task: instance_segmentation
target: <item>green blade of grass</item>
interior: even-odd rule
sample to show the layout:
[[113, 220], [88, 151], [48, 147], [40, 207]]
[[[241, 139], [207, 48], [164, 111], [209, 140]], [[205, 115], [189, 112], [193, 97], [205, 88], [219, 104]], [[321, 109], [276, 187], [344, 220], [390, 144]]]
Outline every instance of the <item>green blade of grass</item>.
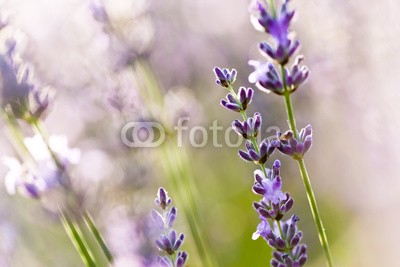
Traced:
[[92, 217], [91, 216], [87, 211], [83, 216], [85, 222], [88, 227], [92, 233], [102, 250], [109, 262], [112, 263], [113, 261], [113, 256], [100, 232], [94, 222]]
[[78, 226], [73, 220], [68, 213], [68, 212], [60, 210], [60, 217], [63, 224], [65, 230], [80, 255], [82, 260], [87, 267], [96, 267], [96, 264], [93, 258], [93, 255], [90, 249], [84, 239], [82, 233], [79, 228]]

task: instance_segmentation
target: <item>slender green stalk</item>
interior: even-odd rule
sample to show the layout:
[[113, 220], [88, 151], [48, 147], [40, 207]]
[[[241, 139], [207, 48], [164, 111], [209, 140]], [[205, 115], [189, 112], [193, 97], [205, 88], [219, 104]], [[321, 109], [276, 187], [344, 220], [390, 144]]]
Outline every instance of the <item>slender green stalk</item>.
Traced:
[[328, 266], [333, 267], [333, 262], [328, 241], [325, 230], [317, 205], [316, 199], [312, 188], [310, 179], [303, 159], [300, 160], [298, 160], [298, 163], [305, 188], [306, 188], [307, 196], [316, 225], [318, 230], [319, 238], [320, 242], [322, 246], [327, 260]]
[[288, 121], [290, 126], [290, 128], [293, 132], [296, 139], [298, 138], [298, 134], [296, 126], [295, 118], [294, 117], [294, 113], [292, 107], [291, 99], [290, 94], [285, 94], [284, 96], [285, 100], [285, 104], [288, 117]]
[[93, 254], [88, 246], [78, 225], [73, 220], [66, 211], [61, 211], [61, 208], [60, 210], [60, 217], [66, 232], [70, 238], [70, 239], [76, 248], [82, 260], [87, 267], [96, 267], [96, 264], [93, 257]]
[[[308, 200], [312, 213], [318, 232], [320, 242], [325, 254], [328, 266], [331, 267], [333, 266], [333, 262], [328, 241], [326, 234], [317, 204], [315, 196], [312, 188], [310, 179], [303, 159], [297, 160], [301, 174], [302, 179], [305, 187]], [[293, 132], [296, 139], [298, 138], [298, 134], [296, 126], [292, 104], [290, 94], [290, 92], [286, 90], [284, 96], [285, 100], [285, 104], [289, 122], [290, 127]], [[285, 74], [283, 66], [281, 66], [282, 74], [282, 78], [284, 82], [284, 88], [287, 88]]]
[[88, 212], [85, 212], [83, 216], [85, 222], [88, 227], [92, 233], [102, 250], [106, 257], [110, 264], [111, 263], [113, 262], [113, 258], [112, 254], [107, 245], [105, 241], [94, 222], [92, 217], [91, 216]]
[[32, 162], [33, 160], [32, 156], [26, 146], [24, 142], [24, 136], [21, 129], [19, 124], [15, 117], [9, 115], [6, 111], [2, 109], [1, 112], [5, 121], [10, 135], [10, 139], [14, 146], [14, 147], [23, 160], [27, 162]]

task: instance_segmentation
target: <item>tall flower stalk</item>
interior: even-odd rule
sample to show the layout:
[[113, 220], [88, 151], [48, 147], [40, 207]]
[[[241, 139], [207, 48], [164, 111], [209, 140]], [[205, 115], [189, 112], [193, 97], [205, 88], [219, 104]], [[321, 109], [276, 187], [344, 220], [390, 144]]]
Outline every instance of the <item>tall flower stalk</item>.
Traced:
[[[279, 136], [281, 152], [290, 156], [297, 161], [303, 182], [306, 190], [307, 196], [318, 232], [321, 245], [325, 254], [328, 266], [333, 266], [332, 258], [328, 241], [311, 183], [303, 157], [304, 154], [311, 144], [312, 138], [311, 125], [300, 131], [297, 130], [291, 98], [291, 94], [296, 91], [301, 84], [307, 79], [309, 73], [307, 67], [299, 65], [304, 57], [298, 56], [291, 68], [285, 67], [299, 46], [299, 41], [292, 38], [289, 31], [290, 23], [295, 13], [294, 11], [289, 11], [288, 6], [289, 0], [285, 0], [278, 11], [275, 9], [274, 0], [269, 0], [269, 5], [256, 0], [251, 6], [252, 20], [256, 28], [262, 30], [272, 37], [273, 45], [265, 42], [259, 43], [259, 48], [266, 57], [272, 59], [273, 63], [256, 62], [252, 61], [251, 64], [255, 67], [255, 71], [249, 77], [250, 82], [256, 83], [257, 87], [263, 91], [271, 91], [284, 97], [285, 103], [290, 129], [286, 134]], [[279, 71], [275, 68], [277, 64]]]
[[302, 232], [298, 230], [297, 225], [298, 218], [295, 214], [288, 220], [282, 221], [283, 217], [292, 207], [294, 202], [289, 193], [282, 193], [282, 180], [280, 176], [280, 162], [276, 159], [271, 170], [264, 166], [274, 151], [281, 146], [277, 140], [272, 141], [265, 139], [259, 142], [262, 122], [261, 114], [257, 112], [252, 117], [248, 117], [246, 110], [252, 100], [254, 91], [250, 88], [239, 87], [237, 94], [233, 87], [236, 77], [236, 70], [223, 69], [216, 67], [214, 71], [217, 79], [216, 83], [229, 91], [225, 99], [221, 100], [221, 105], [227, 109], [232, 111], [239, 112], [242, 116], [243, 121], [237, 120], [233, 121], [232, 126], [235, 131], [246, 140], [245, 146], [247, 150], [239, 150], [239, 155], [243, 160], [254, 163], [260, 168], [254, 172], [254, 180], [253, 193], [263, 196], [260, 202], [254, 202], [253, 207], [257, 212], [261, 221], [258, 226], [256, 231], [253, 235], [253, 240], [262, 236], [269, 245], [275, 250], [271, 262], [271, 266], [278, 267], [282, 267], [303, 266], [307, 259], [307, 248], [305, 244], [301, 244]]
[[[255, 28], [268, 34], [273, 42], [262, 42], [258, 45], [262, 55], [269, 59], [267, 62], [250, 60], [248, 64], [254, 67], [254, 72], [249, 75], [249, 81], [257, 86], [263, 92], [271, 92], [284, 97], [290, 129], [284, 133], [277, 132], [277, 139], [273, 141], [263, 140], [259, 145], [256, 140], [261, 126], [261, 114], [255, 113], [253, 117], [248, 118], [245, 111], [253, 96], [253, 89], [240, 88], [237, 94], [232, 87], [236, 77], [236, 71], [216, 67], [214, 71], [217, 78], [217, 84], [230, 90], [226, 100], [222, 100], [221, 104], [227, 109], [238, 112], [242, 115], [243, 121], [234, 121], [232, 126], [246, 141], [247, 151], [240, 151], [239, 155], [246, 161], [252, 161], [260, 166], [261, 172], [255, 174], [256, 181], [253, 190], [257, 193], [264, 194], [264, 200], [268, 198], [271, 203], [255, 203], [256, 210], [263, 216], [274, 219], [278, 230], [277, 236], [286, 237], [284, 228], [289, 228], [297, 222], [298, 217], [292, 217], [291, 222], [287, 221], [282, 225], [278, 219], [280, 201], [289, 201], [289, 195], [285, 199], [280, 190], [281, 186], [280, 177], [275, 181], [274, 175], [267, 175], [270, 171], [264, 165], [275, 149], [297, 161], [305, 188], [322, 247], [325, 254], [328, 266], [332, 267], [333, 263], [328, 241], [303, 157], [312, 145], [312, 128], [310, 124], [299, 131], [297, 129], [292, 105], [291, 96], [308, 77], [309, 73], [307, 66], [302, 66], [303, 56], [298, 55], [291, 66], [287, 66], [300, 45], [299, 41], [293, 38], [289, 31], [290, 24], [295, 12], [288, 9], [289, 0], [284, 0], [280, 6], [273, 0], [266, 1], [254, 0], [250, 6], [251, 18]], [[284, 254], [284, 258], [274, 253], [274, 260], [270, 262], [272, 266], [302, 266], [306, 260], [305, 247], [301, 246], [298, 251]], [[286, 243], [277, 240], [271, 232], [271, 227], [262, 219], [255, 236], [260, 236], [266, 228], [268, 234], [264, 235], [270, 245], [278, 250], [288, 247]], [[298, 262], [295, 264], [285, 261], [290, 258]], [[283, 204], [284, 211], [288, 206]], [[264, 177], [271, 177], [265, 181]], [[273, 195], [274, 199], [270, 199]]]

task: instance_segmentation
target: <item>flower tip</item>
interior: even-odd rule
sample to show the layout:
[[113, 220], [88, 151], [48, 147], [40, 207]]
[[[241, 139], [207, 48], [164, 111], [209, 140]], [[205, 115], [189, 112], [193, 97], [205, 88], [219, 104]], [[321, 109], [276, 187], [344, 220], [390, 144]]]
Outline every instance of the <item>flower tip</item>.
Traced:
[[274, 164], [273, 165], [274, 168], [280, 168], [281, 166], [281, 162], [279, 160], [275, 160]]
[[259, 238], [260, 234], [256, 232], [252, 234], [252, 240], [257, 240]]

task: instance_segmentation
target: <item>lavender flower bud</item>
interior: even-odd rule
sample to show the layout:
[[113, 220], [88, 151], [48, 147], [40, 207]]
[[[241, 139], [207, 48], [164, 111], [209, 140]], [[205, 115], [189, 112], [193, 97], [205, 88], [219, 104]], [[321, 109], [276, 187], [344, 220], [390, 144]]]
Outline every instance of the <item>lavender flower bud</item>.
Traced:
[[240, 87], [239, 90], [239, 100], [242, 106], [243, 111], [247, 109], [248, 104], [250, 104], [251, 103], [254, 92], [251, 88]]
[[188, 258], [188, 254], [184, 251], [183, 252], [179, 252], [177, 256], [176, 263], [176, 267], [184, 267], [185, 264]]
[[166, 223], [169, 228], [171, 228], [176, 218], [177, 210], [175, 207], [172, 207], [170, 211], [167, 213], [166, 218]]
[[269, 62], [265, 63], [257, 61], [252, 60], [248, 63], [255, 68], [254, 72], [249, 75], [249, 83], [255, 83], [260, 90], [268, 93], [272, 91], [273, 92], [279, 95], [283, 94], [285, 89], [282, 82], [281, 83], [281, 78], [278, 73], [275, 66]]
[[308, 68], [305, 66], [299, 66], [302, 61], [303, 61], [304, 57], [302, 56], [298, 56], [290, 71], [286, 68], [285, 67], [286, 77], [286, 82], [288, 87], [290, 91], [290, 93], [292, 93], [297, 90], [298, 87], [308, 78], [309, 72]]
[[170, 204], [171, 203], [171, 199], [168, 197], [168, 193], [167, 192], [164, 188], [160, 187], [158, 191], [157, 197], [155, 200], [156, 205], [162, 209], [163, 210], [165, 210]]
[[221, 86], [224, 87], [228, 88], [229, 87], [235, 82], [237, 73], [235, 69], [229, 70], [225, 68], [223, 68], [215, 67], [214, 70], [215, 75], [217, 79], [216, 78], [216, 83]]
[[298, 139], [295, 138], [293, 132], [289, 130], [283, 134], [279, 132], [277, 133], [277, 137], [280, 143], [278, 150], [284, 154], [288, 155], [297, 160], [302, 159], [305, 153], [308, 152], [312, 145], [312, 129], [311, 125], [307, 125], [306, 127], [302, 129], [298, 135]]
[[240, 112], [245, 111], [249, 103], [252, 101], [253, 91], [251, 88], [245, 89], [247, 88], [241, 87], [238, 93], [238, 97], [235, 96], [231, 93], [227, 94], [226, 99], [221, 100], [221, 105], [228, 109], [233, 111]]
[[271, 35], [275, 41], [276, 45], [273, 47], [265, 42], [260, 44], [260, 50], [266, 55], [277, 61], [280, 65], [285, 65], [297, 49], [299, 45], [299, 42], [290, 40], [289, 35], [289, 29], [290, 23], [294, 15], [294, 11], [288, 11], [287, 7], [289, 0], [285, 1], [280, 10], [275, 16], [270, 13], [271, 11], [267, 11], [261, 3], [257, 0], [253, 2], [250, 8], [250, 12], [252, 13], [252, 21], [255, 25], [256, 29], [264, 28], [265, 32]]
[[247, 140], [246, 143], [247, 152], [243, 151], [244, 150], [239, 150], [239, 154], [242, 159], [247, 161], [254, 162], [260, 164], [264, 164], [269, 158], [275, 150], [279, 145], [279, 144], [280, 143], [275, 140], [271, 142], [267, 139], [264, 139], [261, 143], [259, 147], [257, 152], [254, 146], [251, 141]]
[[232, 124], [233, 129], [240, 135], [247, 139], [254, 137], [258, 137], [257, 136], [261, 127], [262, 120], [261, 117], [260, 113], [256, 112], [253, 117], [248, 118], [246, 121], [242, 122], [238, 121], [240, 120], [235, 120]]

